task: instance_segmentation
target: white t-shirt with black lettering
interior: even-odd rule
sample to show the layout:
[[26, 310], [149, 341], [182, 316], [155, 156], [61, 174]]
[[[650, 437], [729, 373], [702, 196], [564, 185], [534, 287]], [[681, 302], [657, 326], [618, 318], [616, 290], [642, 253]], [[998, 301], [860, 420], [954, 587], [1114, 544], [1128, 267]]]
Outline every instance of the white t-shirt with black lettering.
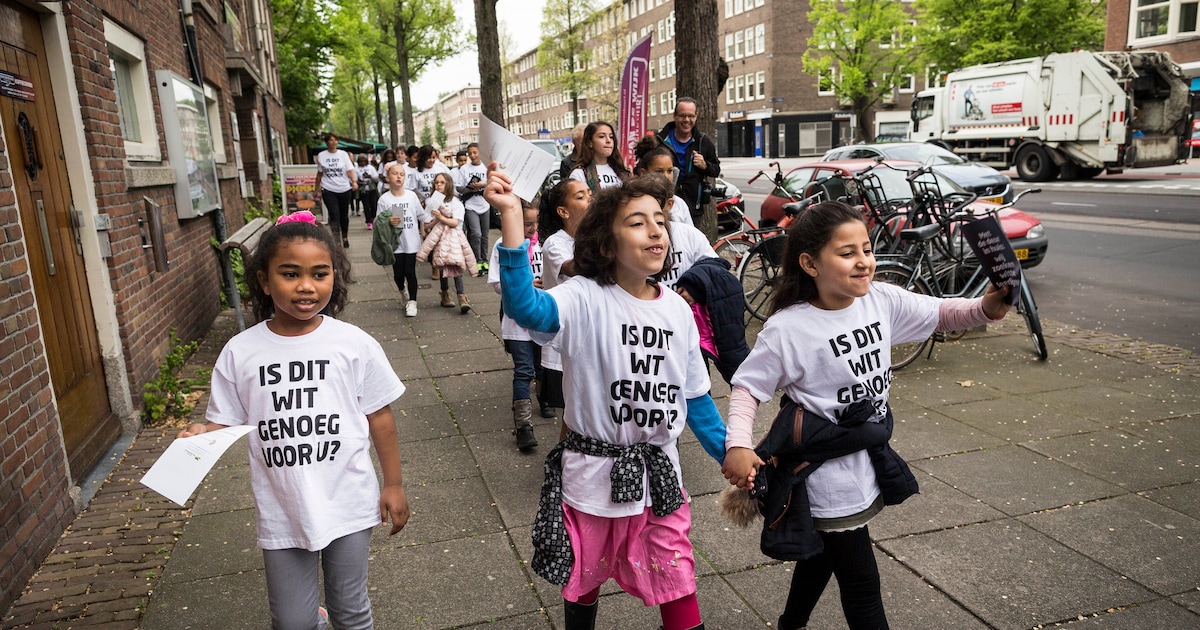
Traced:
[[[561, 229], [545, 239], [541, 245], [543, 270], [542, 277], [544, 289], [550, 289], [569, 280], [570, 277], [560, 272], [565, 263], [574, 259], [575, 238]], [[562, 361], [557, 351], [552, 348], [544, 347], [541, 357], [542, 365], [553, 370], [562, 371]]]
[[321, 174], [321, 189], [335, 193], [342, 193], [351, 190], [351, 183], [348, 172], [356, 168], [347, 151], [339, 150], [332, 152], [325, 150], [319, 153], [316, 159], [318, 169]]
[[[600, 189], [604, 189], [621, 185], [622, 181], [611, 166], [607, 164], [596, 164], [597, 179]], [[569, 173], [569, 178], [586, 183], [586, 176], [583, 168], [576, 168]]]
[[680, 276], [689, 269], [699, 260], [705, 258], [716, 258], [717, 255], [705, 235], [693, 226], [672, 221], [670, 228], [671, 252], [674, 263], [671, 269], [661, 282], [669, 290], [673, 290]]
[[[769, 401], [779, 389], [805, 409], [834, 421], [849, 404], [864, 398], [871, 399], [882, 414], [886, 412], [892, 376], [890, 349], [893, 344], [920, 341], [932, 334], [938, 322], [939, 299], [909, 292], [886, 283], [872, 282], [867, 295], [856, 299], [850, 306], [837, 310], [824, 310], [807, 303], [795, 304], [773, 314], [766, 322], [746, 360], [738, 368], [731, 385], [745, 387], [758, 401]], [[880, 491], [866, 450], [823, 462], [806, 480], [812, 516], [822, 518], [848, 516], [867, 510]]]
[[263, 549], [298, 548], [316, 552], [338, 538], [380, 524], [379, 485], [370, 455], [371, 443], [367, 415], [387, 406], [403, 394], [405, 387], [395, 373], [379, 343], [356, 326], [325, 316], [312, 333], [295, 337], [276, 335], [262, 322], [229, 340], [215, 363], [206, 420], [229, 426], [248, 424], [257, 426], [248, 436], [251, 482], [256, 504], [258, 546]]
[[[558, 351], [563, 359], [564, 423], [576, 432], [622, 447], [646, 442], [660, 447], [671, 461], [682, 488], [677, 442], [687, 419], [687, 399], [707, 394], [711, 385], [699, 345], [699, 335], [689, 305], [678, 295], [663, 288], [654, 300], [639, 300], [617, 285], [601, 285], [588, 278], [575, 277], [549, 291], [557, 305], [560, 327], [555, 335], [531, 331], [533, 341]], [[584, 513], [605, 517], [633, 516], [652, 506], [647, 477], [643, 476], [643, 502], [612, 503], [610, 477], [614, 458], [585, 455], [568, 450], [562, 455], [563, 501]]]
[[[486, 183], [487, 175], [487, 167], [483, 164], [476, 165], [468, 163], [458, 168], [457, 174], [457, 178], [455, 182], [456, 187], [463, 187], [473, 181], [483, 182]], [[490, 206], [482, 194], [478, 194], [472, 196], [464, 202], [465, 208], [478, 214], [483, 214], [489, 212]]]
[[[517, 341], [530, 341], [531, 337], [529, 331], [519, 325], [505, 314], [501, 313], [502, 339]], [[500, 240], [494, 245], [490, 255], [487, 282], [497, 293], [501, 293], [499, 254]], [[532, 273], [535, 279], [542, 277], [543, 261], [543, 254], [541, 244], [536, 243], [529, 246]], [[561, 362], [554, 369], [561, 370]]]
[[420, 227], [426, 223], [432, 221], [432, 217], [413, 191], [407, 189], [399, 196], [393, 194], [389, 191], [380, 196], [377, 206], [377, 213], [381, 214], [386, 210], [390, 212], [392, 216], [402, 216], [401, 225], [395, 229], [399, 230], [398, 244], [394, 253], [414, 254], [418, 252], [422, 243]]

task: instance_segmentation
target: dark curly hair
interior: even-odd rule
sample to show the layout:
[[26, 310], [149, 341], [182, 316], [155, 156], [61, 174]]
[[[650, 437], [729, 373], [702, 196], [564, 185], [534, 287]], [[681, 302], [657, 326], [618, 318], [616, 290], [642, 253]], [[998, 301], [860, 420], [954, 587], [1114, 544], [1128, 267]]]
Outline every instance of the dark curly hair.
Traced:
[[674, 165], [675, 157], [675, 153], [664, 141], [657, 136], [652, 134], [648, 134], [641, 139], [636, 145], [634, 149], [634, 154], [637, 161], [634, 170], [634, 174], [639, 176], [644, 174], [647, 162], [661, 156], [667, 156]]
[[796, 303], [810, 302], [818, 297], [817, 287], [814, 279], [799, 264], [800, 255], [806, 253], [814, 257], [828, 244], [839, 227], [851, 222], [865, 223], [862, 213], [845, 203], [837, 201], [827, 201], [815, 205], [801, 212], [788, 228], [781, 268], [777, 279], [770, 311], [773, 314]]
[[578, 180], [563, 179], [553, 186], [549, 186], [542, 190], [539, 196], [538, 236], [540, 242], [544, 242], [550, 236], [562, 229], [564, 225], [562, 218], [558, 213], [557, 209], [565, 204], [567, 189], [571, 182]]
[[282, 246], [293, 241], [302, 240], [312, 240], [322, 243], [330, 253], [334, 270], [334, 283], [330, 301], [320, 313], [335, 316], [342, 311], [347, 301], [349, 285], [352, 281], [350, 263], [343, 249], [337, 246], [331, 231], [325, 227], [305, 222], [296, 221], [280, 224], [269, 228], [262, 236], [255, 250], [245, 264], [245, 277], [252, 301], [254, 314], [259, 321], [271, 319], [274, 315], [275, 307], [272, 299], [264, 290], [259, 281], [259, 272], [266, 274], [271, 260]]
[[[602, 284], [616, 284], [615, 270], [616, 264], [614, 253], [617, 248], [614, 226], [620, 211], [635, 199], [646, 196], [652, 197], [661, 209], [665, 205], [664, 200], [670, 198], [671, 192], [659, 177], [642, 177], [633, 179], [621, 186], [604, 189], [594, 194], [587, 214], [580, 225], [576, 235], [575, 250], [575, 268], [579, 274]], [[662, 268], [650, 277], [655, 282], [660, 281], [671, 270], [673, 263], [673, 248], [668, 246]], [[665, 229], [670, 237], [670, 222], [667, 220]]]

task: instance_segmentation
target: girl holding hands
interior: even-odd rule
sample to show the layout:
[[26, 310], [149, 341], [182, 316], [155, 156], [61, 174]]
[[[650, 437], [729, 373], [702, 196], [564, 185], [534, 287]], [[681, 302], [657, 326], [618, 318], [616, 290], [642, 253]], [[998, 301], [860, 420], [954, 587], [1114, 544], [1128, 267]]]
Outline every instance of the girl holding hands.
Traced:
[[[309, 628], [370, 629], [373, 623], [366, 582], [371, 528], [391, 519], [391, 535], [403, 529], [410, 515], [402, 483], [398, 440], [390, 404], [405, 391], [379, 343], [357, 327], [333, 318], [345, 306], [350, 278], [348, 261], [329, 230], [317, 225], [311, 213], [304, 211], [285, 216], [265, 233], [246, 266], [246, 276], [260, 323], [232, 338], [222, 350], [214, 367], [205, 423], [194, 423], [179, 434], [179, 438], [236, 425], [255, 423], [258, 429], [249, 434], [250, 472], [256, 507], [258, 545], [263, 549], [270, 615], [275, 629]], [[369, 454], [373, 444], [385, 479], [380, 491]], [[323, 570], [328, 614], [319, 604], [318, 573]]]
[[[1006, 292], [993, 286], [982, 299], [942, 299], [911, 293], [893, 285], [871, 281], [876, 266], [870, 238], [861, 213], [841, 202], [823, 202], [802, 213], [789, 230], [771, 313], [752, 350], [733, 377], [723, 472], [732, 484], [753, 488], [757, 469], [764, 464], [753, 449], [752, 430], [758, 404], [772, 399], [778, 389], [805, 411], [849, 427], [854, 404], [873, 406], [870, 422], [888, 422], [888, 397], [891, 380], [890, 346], [924, 339], [937, 330], [965, 329], [1002, 319], [1007, 313]], [[880, 580], [867, 527], [868, 521], [886, 505], [898, 504], [916, 491], [915, 480], [894, 449], [867, 449], [813, 463], [798, 490], [807, 492], [807, 510], [781, 526], [802, 551], [789, 559], [797, 560], [786, 605], [777, 627], [787, 630], [802, 629], [832, 575], [837, 577], [845, 616], [851, 630], [888, 628], [880, 591]]]
[[665, 213], [656, 197], [667, 196], [660, 181], [647, 178], [598, 192], [576, 234], [575, 267], [579, 275], [547, 292], [534, 288], [520, 205], [505, 172], [491, 170], [484, 196], [502, 215], [501, 286], [505, 313], [530, 331], [535, 341], [559, 350], [563, 359], [566, 437], [546, 458], [546, 479], [533, 532], [535, 552], [531, 567], [541, 576], [563, 587], [566, 628], [594, 628], [599, 587], [611, 576], [627, 592], [660, 609], [665, 630], [703, 628], [696, 599], [695, 562], [689, 535], [691, 519], [680, 471], [677, 442], [686, 422], [714, 458], [722, 458], [724, 425], [708, 392], [710, 383], [699, 348], [697, 331], [686, 301], [656, 282], [669, 268], [670, 236]]

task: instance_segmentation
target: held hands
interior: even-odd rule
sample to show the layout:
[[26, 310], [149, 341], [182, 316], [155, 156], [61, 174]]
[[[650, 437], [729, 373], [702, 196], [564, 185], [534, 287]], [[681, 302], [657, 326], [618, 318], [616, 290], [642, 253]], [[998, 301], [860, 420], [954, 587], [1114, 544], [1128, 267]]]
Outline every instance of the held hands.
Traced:
[[1001, 288], [993, 284], [990, 284], [986, 293], [982, 299], [982, 306], [984, 314], [991, 320], [999, 320], [1004, 318], [1010, 310], [1011, 306], [1008, 302], [1008, 297], [1012, 289], [1008, 285]]
[[403, 490], [398, 484], [394, 486], [384, 486], [381, 490], [379, 503], [381, 520], [385, 524], [389, 522], [393, 523], [388, 535], [394, 535], [404, 528], [410, 516], [410, 511], [406, 496]]
[[722, 473], [731, 484], [741, 488], [753, 489], [755, 476], [759, 467], [765, 464], [752, 449], [741, 447], [733, 447], [727, 450], [722, 469]]

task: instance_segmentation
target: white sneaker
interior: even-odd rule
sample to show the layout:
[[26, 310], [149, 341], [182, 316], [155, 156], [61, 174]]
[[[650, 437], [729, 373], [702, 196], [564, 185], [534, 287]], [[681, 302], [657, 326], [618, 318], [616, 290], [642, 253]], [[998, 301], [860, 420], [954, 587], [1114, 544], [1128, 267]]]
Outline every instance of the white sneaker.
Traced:
[[407, 317], [415, 317], [417, 314], [417, 304], [415, 300], [409, 300], [406, 304], [405, 309], [405, 313]]

